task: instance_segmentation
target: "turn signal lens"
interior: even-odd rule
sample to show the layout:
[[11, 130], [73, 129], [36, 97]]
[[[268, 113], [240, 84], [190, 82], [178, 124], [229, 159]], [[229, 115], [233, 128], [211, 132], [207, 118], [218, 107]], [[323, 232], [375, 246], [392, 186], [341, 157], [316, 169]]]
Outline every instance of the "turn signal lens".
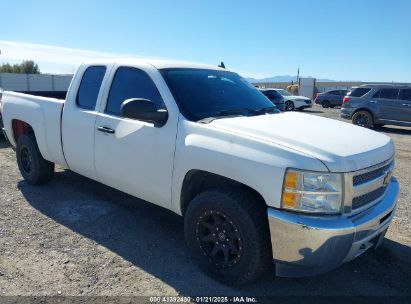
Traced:
[[296, 189], [298, 188], [298, 184], [299, 174], [295, 172], [287, 172], [286, 174], [285, 183], [285, 187], [289, 189]]
[[282, 202], [284, 207], [292, 208], [293, 209], [297, 207], [297, 193], [285, 192], [283, 195], [283, 202]]

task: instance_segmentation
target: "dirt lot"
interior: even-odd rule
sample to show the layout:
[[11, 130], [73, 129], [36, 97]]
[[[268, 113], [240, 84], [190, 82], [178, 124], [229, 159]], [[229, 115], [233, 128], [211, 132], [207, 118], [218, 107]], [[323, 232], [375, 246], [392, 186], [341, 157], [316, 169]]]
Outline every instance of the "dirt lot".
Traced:
[[[247, 295], [251, 296], [280, 295], [411, 295], [411, 146], [411, 129], [387, 127], [379, 130], [392, 137], [397, 147], [396, 175], [402, 185], [397, 213], [381, 249], [369, 252], [355, 260], [331, 272], [314, 277], [299, 279], [276, 278], [269, 272], [260, 280], [251, 285], [239, 288], [226, 287], [210, 279], [199, 270], [187, 254], [184, 241], [182, 220], [172, 213], [121, 193], [68, 171], [58, 170], [55, 178], [49, 185], [34, 188], [23, 181], [18, 171], [13, 150], [0, 137], [0, 295], [131, 295]], [[306, 111], [316, 115], [338, 118], [339, 110], [316, 108]]]

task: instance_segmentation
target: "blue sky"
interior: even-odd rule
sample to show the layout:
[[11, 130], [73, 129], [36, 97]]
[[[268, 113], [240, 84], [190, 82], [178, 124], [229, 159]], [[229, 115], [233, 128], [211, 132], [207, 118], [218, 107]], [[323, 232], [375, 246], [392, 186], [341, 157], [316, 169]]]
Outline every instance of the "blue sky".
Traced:
[[37, 60], [44, 72], [72, 73], [79, 62], [92, 58], [132, 55], [147, 57], [178, 59], [216, 64], [223, 60], [229, 68], [247, 76], [259, 78], [286, 74], [295, 75], [298, 65], [302, 75], [338, 80], [397, 81], [411, 82], [411, 0], [295, 0], [291, 1], [193, 0], [141, 0], [91, 1], [69, 0], [65, 1], [47, 0], [19, 0], [7, 1], [1, 0], [0, 48], [0, 62], [19, 61], [24, 58]]

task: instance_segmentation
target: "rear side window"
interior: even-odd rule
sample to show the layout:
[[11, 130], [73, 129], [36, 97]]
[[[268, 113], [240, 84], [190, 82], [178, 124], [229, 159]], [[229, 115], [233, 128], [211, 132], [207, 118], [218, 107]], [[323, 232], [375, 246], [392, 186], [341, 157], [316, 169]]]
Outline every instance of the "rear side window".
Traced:
[[100, 89], [106, 70], [106, 66], [94, 66], [87, 68], [83, 75], [78, 92], [76, 99], [76, 103], [79, 107], [90, 110], [94, 110], [96, 105], [97, 99]]
[[380, 92], [378, 98], [391, 99], [398, 99], [399, 89], [380, 89]]
[[279, 93], [276, 91], [263, 91], [263, 94], [267, 96], [270, 100], [282, 100], [283, 98], [283, 96]]
[[340, 91], [329, 91], [328, 94], [335, 95], [340, 95]]
[[123, 67], [117, 68], [117, 70], [112, 83], [109, 95], [105, 112], [117, 116], [121, 116], [121, 110], [120, 112], [121, 104], [126, 100], [132, 98], [144, 98], [153, 101], [159, 108], [164, 107], [162, 98], [156, 86], [149, 76], [143, 71], [135, 68]]
[[411, 101], [411, 89], [402, 89], [400, 93], [400, 99], [403, 100]]
[[352, 90], [348, 95], [352, 97], [361, 97], [363, 96], [371, 90], [370, 88], [356, 88]]

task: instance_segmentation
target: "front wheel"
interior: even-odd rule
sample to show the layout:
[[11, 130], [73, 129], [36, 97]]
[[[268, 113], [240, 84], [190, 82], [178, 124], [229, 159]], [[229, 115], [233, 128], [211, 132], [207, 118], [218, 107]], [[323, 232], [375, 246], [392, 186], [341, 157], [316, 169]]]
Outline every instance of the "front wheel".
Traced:
[[23, 134], [18, 138], [16, 150], [16, 155], [18, 166], [22, 176], [29, 184], [36, 185], [45, 184], [53, 178], [54, 172], [54, 163], [48, 161], [43, 158], [39, 150], [34, 134]]
[[371, 114], [367, 111], [358, 111], [353, 115], [352, 120], [353, 124], [363, 127], [367, 128], [371, 128], [373, 125], [373, 118]]
[[295, 108], [294, 103], [291, 101], [286, 101], [285, 104], [285, 110], [288, 111], [293, 111]]
[[270, 240], [266, 209], [260, 206], [253, 195], [239, 189], [235, 190], [226, 189], [224, 190], [205, 191], [199, 194], [191, 201], [185, 216], [185, 223], [184, 227], [186, 240], [192, 254], [202, 270], [216, 279], [230, 285], [240, 285], [256, 279], [268, 268], [272, 259], [270, 252]]

